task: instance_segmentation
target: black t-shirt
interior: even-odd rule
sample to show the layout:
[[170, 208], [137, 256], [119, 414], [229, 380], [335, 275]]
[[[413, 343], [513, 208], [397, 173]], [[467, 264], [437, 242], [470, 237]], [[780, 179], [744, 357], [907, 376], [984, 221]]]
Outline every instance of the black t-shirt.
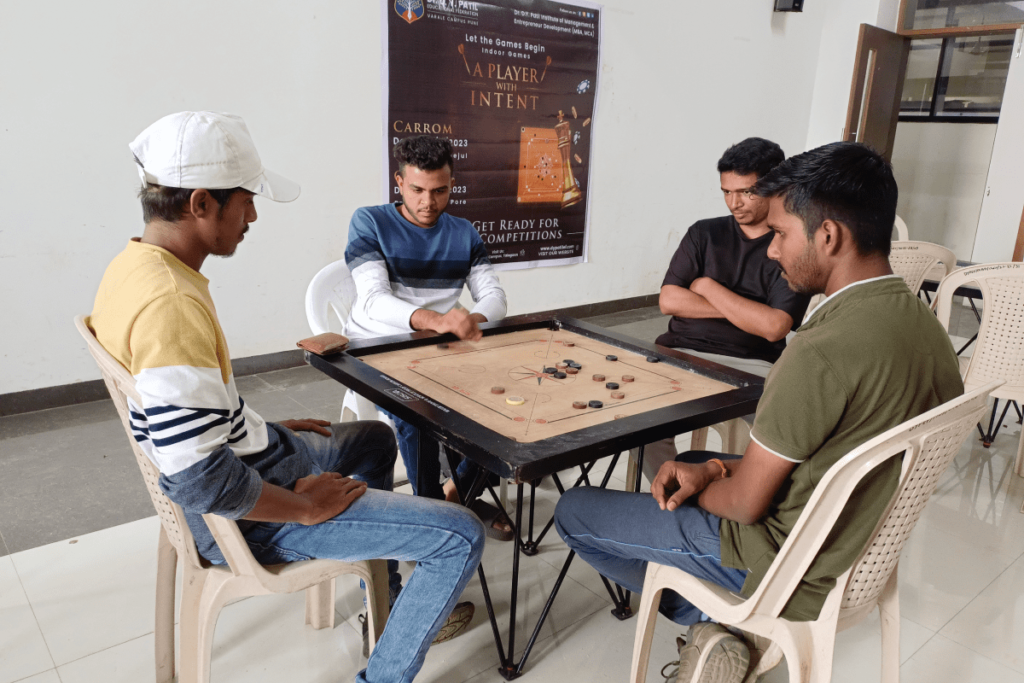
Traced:
[[[768, 258], [767, 252], [773, 233], [754, 239], [747, 238], [731, 215], [699, 221], [689, 228], [673, 257], [662, 284], [688, 288], [697, 277], [709, 277], [740, 296], [788, 313], [794, 320], [793, 330], [800, 325], [810, 297], [793, 292], [783, 278], [778, 263]], [[655, 341], [662, 345], [736, 357], [755, 358], [775, 363], [785, 347], [785, 339], [772, 343], [764, 338], [741, 330], [726, 319], [688, 319], [673, 316], [669, 324], [669, 330]]]

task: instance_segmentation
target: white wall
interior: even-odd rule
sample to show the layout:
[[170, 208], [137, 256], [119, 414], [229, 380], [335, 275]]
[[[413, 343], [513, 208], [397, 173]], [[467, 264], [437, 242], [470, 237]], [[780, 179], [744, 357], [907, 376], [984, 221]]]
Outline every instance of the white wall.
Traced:
[[892, 163], [900, 192], [897, 213], [907, 222], [910, 239], [936, 243], [949, 247], [960, 259], [971, 260], [996, 129], [994, 124], [900, 122], [897, 127]]
[[993, 152], [971, 260], [977, 262], [989, 262], [1008, 261], [1012, 258], [1024, 209], [1024, 194], [1020, 191], [1024, 181], [1024, 167], [1020, 162], [1020, 152], [1024, 145], [1024, 61], [1021, 57], [1021, 45], [1024, 40], [1024, 30], [1017, 29], [993, 148]]
[[[848, 106], [858, 39], [861, 24], [865, 23], [895, 32], [899, 0], [825, 0], [828, 9], [824, 17], [820, 38], [815, 57], [817, 64], [806, 144], [806, 149], [812, 149], [821, 145], [841, 140], [843, 135]], [[813, 1], [806, 4], [812, 6]]]
[[[308, 332], [301, 304], [306, 284], [319, 267], [342, 256], [352, 210], [380, 199], [379, 11], [377, 2], [230, 0], [168, 4], [121, 0], [99, 0], [88, 3], [4, 3], [0, 34], [0, 237], [0, 284], [4, 330], [0, 339], [0, 394], [94, 379], [99, 375], [70, 324], [74, 314], [88, 312], [104, 266], [142, 226], [135, 194], [138, 179], [126, 145], [140, 130], [164, 114], [185, 109], [229, 110], [245, 117], [267, 166], [300, 181], [304, 193], [293, 205], [258, 204], [260, 215], [234, 259], [208, 261], [205, 268], [235, 358], [289, 349]], [[823, 25], [840, 3], [814, 0], [803, 14], [773, 15], [770, 1], [727, 0], [682, 6], [670, 0], [608, 0], [605, 4], [604, 62], [595, 132], [590, 264], [502, 273], [512, 314], [655, 293], [672, 250], [690, 222], [724, 212], [713, 166], [726, 146], [752, 134], [777, 140], [789, 154], [802, 151], [812, 126], [812, 93], [825, 68], [850, 76], [853, 56], [819, 55]]]

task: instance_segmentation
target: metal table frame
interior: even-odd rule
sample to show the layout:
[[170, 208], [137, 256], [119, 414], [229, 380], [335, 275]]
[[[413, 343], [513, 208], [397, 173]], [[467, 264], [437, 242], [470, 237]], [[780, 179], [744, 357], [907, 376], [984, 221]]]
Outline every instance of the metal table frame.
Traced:
[[[480, 466], [470, 486], [459, 486], [460, 499], [468, 505], [486, 489], [500, 508], [498, 497], [486, 481], [488, 472], [513, 481], [517, 485], [508, 644], [507, 651], [503, 645], [482, 565], [478, 573], [499, 656], [499, 672], [508, 681], [520, 675], [573, 558], [571, 550], [520, 660], [515, 663], [515, 628], [520, 554], [535, 555], [540, 541], [552, 525], [549, 521], [537, 539], [533, 539], [533, 499], [531, 494], [529, 536], [524, 542], [521, 534], [524, 503], [524, 484], [530, 483], [532, 493], [542, 476], [552, 475], [560, 494], [565, 490], [556, 473], [579, 465], [583, 470], [574, 485], [590, 484], [589, 474], [596, 460], [612, 455], [614, 459], [600, 485], [606, 486], [620, 454], [632, 448], [640, 449], [633, 490], [639, 490], [644, 445], [755, 412], [765, 381], [760, 377], [627, 337], [569, 317], [543, 315], [515, 317], [480, 326], [485, 336], [535, 329], [565, 330], [647, 356], [655, 356], [663, 363], [695, 372], [737, 388], [733, 390], [634, 415], [535, 442], [523, 443], [507, 438], [361, 361], [359, 357], [456, 340], [453, 336], [425, 332], [352, 342], [343, 352], [325, 358], [306, 352], [306, 362], [388, 411], [420, 429], [419, 484], [440, 476], [439, 445], [443, 445], [453, 472], [461, 455]], [[628, 592], [602, 578], [615, 605], [614, 614], [622, 620], [631, 617]]]

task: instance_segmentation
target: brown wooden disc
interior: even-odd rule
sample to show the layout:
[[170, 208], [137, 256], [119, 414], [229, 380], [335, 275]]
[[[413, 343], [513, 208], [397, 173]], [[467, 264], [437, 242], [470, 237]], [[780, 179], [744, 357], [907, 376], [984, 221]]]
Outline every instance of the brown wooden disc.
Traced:
[[624, 392], [620, 391], [612, 391], [610, 396], [614, 399], [623, 399], [625, 396]]
[[491, 388], [491, 393], [497, 395], [503, 394], [505, 391], [505, 387], [496, 386]]
[[592, 378], [595, 381], [600, 382], [604, 382], [606, 378], [605, 375], [601, 374], [594, 374]]
[[630, 375], [624, 375], [621, 377], [621, 381], [625, 383], [632, 382], [635, 380], [634, 376]]

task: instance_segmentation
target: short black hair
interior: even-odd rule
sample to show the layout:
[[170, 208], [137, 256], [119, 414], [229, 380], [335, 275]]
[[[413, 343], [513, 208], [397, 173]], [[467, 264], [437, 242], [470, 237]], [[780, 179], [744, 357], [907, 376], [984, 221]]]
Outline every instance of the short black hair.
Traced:
[[890, 164], [879, 154], [866, 145], [852, 142], [838, 142], [825, 145], [788, 159], [758, 181], [752, 191], [762, 197], [783, 197], [785, 210], [803, 220], [806, 233], [810, 239], [825, 220], [830, 219], [847, 227], [851, 233], [858, 252], [862, 255], [878, 254], [888, 257], [891, 246], [891, 235], [896, 213], [898, 189]]
[[[138, 196], [142, 204], [144, 224], [157, 219], [173, 223], [179, 221], [184, 215], [189, 205], [191, 196], [195, 189], [181, 188], [176, 188], [147, 183], [140, 189]], [[219, 213], [222, 213], [226, 204], [234, 193], [244, 189], [237, 187], [228, 189], [211, 189], [207, 190], [219, 206]]]
[[717, 168], [719, 173], [732, 172], [742, 176], [754, 173], [759, 179], [763, 177], [785, 159], [785, 154], [779, 145], [771, 141], [757, 137], [751, 137], [729, 147], [718, 162]]
[[399, 163], [399, 173], [404, 176], [404, 169], [406, 165], [411, 165], [421, 170], [428, 171], [437, 170], [447, 166], [452, 174], [454, 174], [454, 162], [451, 142], [447, 139], [426, 135], [421, 135], [402, 139], [393, 147], [393, 154]]

